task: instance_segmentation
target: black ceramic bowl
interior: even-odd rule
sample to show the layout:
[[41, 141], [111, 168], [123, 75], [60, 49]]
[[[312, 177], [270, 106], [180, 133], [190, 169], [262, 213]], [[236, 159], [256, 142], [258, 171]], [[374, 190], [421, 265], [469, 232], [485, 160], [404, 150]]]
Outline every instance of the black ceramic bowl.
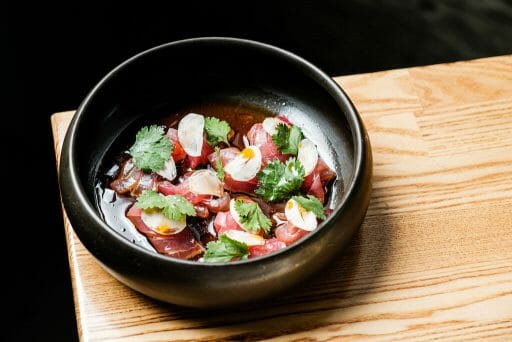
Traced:
[[[70, 125], [63, 146], [60, 165], [60, 186], [65, 209], [76, 233], [83, 244], [106, 270], [124, 284], [151, 297], [168, 302], [193, 307], [221, 307], [253, 301], [275, 294], [301, 281], [327, 264], [346, 244], [362, 222], [369, 203], [371, 188], [372, 161], [369, 141], [361, 120], [347, 96], [333, 80], [313, 65], [291, 53], [275, 47], [252, 41], [227, 38], [199, 38], [165, 44], [136, 55], [113, 70], [98, 83], [81, 104]], [[209, 264], [170, 258], [145, 249], [135, 244], [103, 221], [95, 201], [95, 186], [102, 158], [126, 127], [143, 116], [161, 109], [184, 105], [188, 102], [210, 98], [243, 103], [286, 115], [306, 133], [318, 146], [321, 157], [337, 172], [338, 179], [333, 185], [330, 203], [333, 213], [313, 232], [289, 247], [264, 257], [225, 264]]]

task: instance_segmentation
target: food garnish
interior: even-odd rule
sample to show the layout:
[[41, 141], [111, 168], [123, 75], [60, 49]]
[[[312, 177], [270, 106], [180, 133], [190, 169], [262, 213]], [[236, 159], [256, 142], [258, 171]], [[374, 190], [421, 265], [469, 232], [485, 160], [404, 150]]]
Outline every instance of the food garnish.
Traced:
[[269, 234], [272, 223], [270, 219], [264, 214], [259, 206], [256, 202], [247, 202], [240, 199], [234, 199], [234, 208], [238, 214], [240, 223], [244, 229], [250, 232], [257, 233], [261, 229], [262, 229]]
[[146, 190], [137, 198], [136, 207], [143, 209], [161, 209], [164, 216], [172, 220], [178, 221], [182, 220], [186, 216], [195, 216], [196, 212], [193, 205], [183, 197], [179, 195], [170, 195], [166, 196], [153, 190]]
[[263, 197], [266, 201], [274, 202], [283, 200], [298, 192], [298, 191], [303, 183], [305, 174], [303, 166], [299, 161], [292, 157], [285, 162], [284, 164], [277, 160], [275, 160], [268, 164], [263, 170], [258, 173], [259, 186], [255, 191], [255, 193]]
[[206, 134], [206, 138], [208, 142], [211, 146], [215, 146], [222, 142], [229, 145], [228, 139], [228, 135], [231, 130], [230, 126], [226, 121], [213, 117], [205, 117], [204, 127]]
[[206, 251], [204, 255], [204, 262], [217, 262], [219, 263], [232, 261], [233, 259], [242, 260], [247, 259], [249, 255], [248, 250], [247, 244], [232, 239], [225, 234], [219, 236], [218, 241], [213, 241], [208, 243], [206, 247]]
[[288, 154], [297, 155], [298, 151], [298, 147], [300, 142], [303, 138], [303, 134], [301, 129], [295, 125], [289, 126], [283, 123], [279, 123], [276, 127], [276, 132], [272, 135], [272, 139], [274, 143], [278, 149], [281, 153]]
[[307, 197], [303, 196], [293, 196], [292, 199], [299, 203], [302, 208], [315, 214], [317, 218], [324, 220], [326, 219], [326, 218], [323, 205], [315, 196], [309, 195]]
[[145, 172], [155, 172], [163, 169], [165, 162], [170, 159], [173, 148], [171, 141], [166, 137], [164, 129], [162, 126], [153, 125], [141, 128], [136, 135], [136, 141], [129, 150], [130, 154], [133, 158], [137, 167]]

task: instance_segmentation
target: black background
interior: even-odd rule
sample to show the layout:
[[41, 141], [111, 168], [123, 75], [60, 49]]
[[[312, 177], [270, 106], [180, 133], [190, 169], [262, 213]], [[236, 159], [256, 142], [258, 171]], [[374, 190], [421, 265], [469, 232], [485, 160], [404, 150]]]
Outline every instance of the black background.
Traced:
[[399, 0], [379, 1], [331, 1], [240, 1], [232, 3], [213, 1], [168, 2], [164, 5], [149, 1], [140, 1], [132, 5], [126, 2], [72, 1], [27, 3], [10, 1], [2, 5], [1, 35], [2, 97], [2, 178], [7, 187], [3, 187], [4, 215], [2, 253], [2, 275], [4, 302], [3, 312], [10, 318], [4, 324], [9, 339], [72, 340], [77, 336], [55, 169], [49, 119], [53, 112], [75, 109], [86, 94], [104, 74], [128, 57], [152, 46], [178, 39], [201, 36], [235, 36], [263, 41], [291, 50], [318, 65], [332, 76], [512, 53], [512, 1], [501, 0], [479, 1], [403, 1]]

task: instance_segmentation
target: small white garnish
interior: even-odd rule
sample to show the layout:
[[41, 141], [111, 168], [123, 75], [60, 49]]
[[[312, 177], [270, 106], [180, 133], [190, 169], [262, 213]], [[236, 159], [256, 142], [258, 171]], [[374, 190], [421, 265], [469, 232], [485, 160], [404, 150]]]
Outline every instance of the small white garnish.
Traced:
[[289, 126], [289, 124], [275, 117], [268, 117], [270, 118], [265, 118], [263, 122], [262, 123], [263, 128], [268, 134], [272, 136], [276, 133], [276, 128], [278, 124], [284, 124], [288, 126]]
[[248, 181], [254, 178], [261, 169], [262, 159], [261, 152], [257, 146], [249, 146], [244, 149], [234, 158], [225, 165], [224, 170], [225, 172], [230, 174], [233, 179], [237, 181]]
[[188, 155], [193, 157], [197, 157], [201, 155], [203, 143], [204, 119], [203, 115], [193, 113], [189, 113], [184, 117], [180, 121], [178, 127], [178, 139], [183, 148]]
[[298, 146], [298, 152], [297, 159], [300, 161], [304, 168], [305, 176], [308, 176], [315, 168], [318, 162], [318, 152], [315, 144], [311, 140], [307, 139], [303, 139]]
[[162, 214], [161, 210], [155, 209], [150, 209], [146, 210], [142, 210], [141, 217], [142, 221], [152, 230], [159, 234], [164, 235], [171, 235], [176, 234], [182, 231], [186, 226], [186, 218], [184, 215], [183, 220], [178, 221], [172, 220], [168, 218]]
[[285, 209], [285, 213], [287, 220], [291, 222], [295, 226], [301, 229], [309, 231], [313, 231], [318, 226], [317, 217], [313, 212], [305, 210], [296, 200], [290, 199], [286, 204]]
[[216, 172], [211, 170], [204, 169], [195, 171], [188, 179], [189, 187], [190, 191], [196, 194], [205, 195], [211, 195], [221, 197], [224, 192], [223, 187], [223, 183], [219, 179]]
[[158, 171], [157, 170], [157, 174], [170, 181], [174, 180], [177, 175], [177, 171], [176, 168], [175, 163], [172, 157], [164, 163], [164, 168]]
[[248, 246], [264, 245], [265, 241], [263, 237], [259, 235], [249, 233], [244, 231], [236, 230], [229, 230], [224, 233], [228, 236], [228, 237], [234, 240], [244, 243]]

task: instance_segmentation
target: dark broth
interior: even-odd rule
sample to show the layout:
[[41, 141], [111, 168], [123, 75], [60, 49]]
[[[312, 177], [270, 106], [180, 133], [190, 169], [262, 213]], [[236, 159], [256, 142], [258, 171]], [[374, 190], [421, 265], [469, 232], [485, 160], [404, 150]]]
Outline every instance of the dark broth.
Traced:
[[213, 102], [209, 102], [207, 103], [201, 103], [181, 108], [170, 115], [159, 119], [158, 122], [168, 127], [177, 128], [178, 123], [182, 117], [189, 113], [193, 113], [202, 114], [206, 116], [213, 116], [228, 122], [235, 132], [246, 134], [253, 124], [262, 122], [266, 117], [276, 115], [261, 108], [254, 107], [239, 103]]

